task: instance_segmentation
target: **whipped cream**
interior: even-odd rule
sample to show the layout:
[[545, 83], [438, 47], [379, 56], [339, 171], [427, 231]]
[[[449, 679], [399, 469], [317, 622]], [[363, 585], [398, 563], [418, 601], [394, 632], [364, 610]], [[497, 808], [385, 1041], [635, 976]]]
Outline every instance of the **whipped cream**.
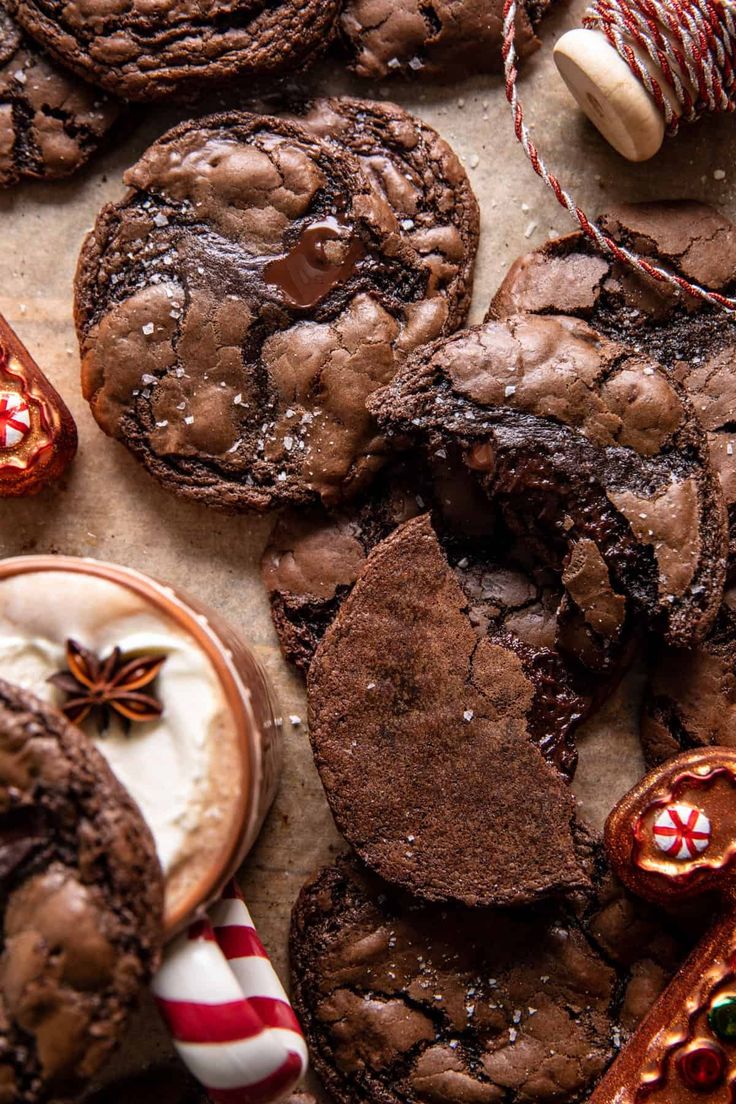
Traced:
[[117, 646], [125, 656], [146, 653], [167, 656], [154, 687], [164, 713], [152, 722], [132, 724], [128, 730], [115, 716], [105, 734], [100, 734], [94, 715], [82, 726], [138, 804], [150, 826], [167, 881], [167, 905], [175, 882], [176, 892], [189, 890], [202, 874], [236, 815], [238, 771], [233, 724], [219, 679], [210, 659], [192, 636], [143, 597], [117, 583], [82, 573], [48, 570], [0, 579], [0, 676], [57, 705], [66, 697], [47, 682], [50, 675], [66, 668], [65, 645], [70, 637], [103, 658]]

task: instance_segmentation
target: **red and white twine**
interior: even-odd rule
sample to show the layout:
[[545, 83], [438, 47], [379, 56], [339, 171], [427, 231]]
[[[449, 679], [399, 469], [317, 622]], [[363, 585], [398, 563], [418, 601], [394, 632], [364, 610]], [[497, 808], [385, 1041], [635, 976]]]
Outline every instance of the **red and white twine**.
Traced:
[[[595, 0], [583, 20], [585, 27], [601, 31], [661, 108], [670, 134], [675, 133], [681, 121], [692, 121], [707, 112], [729, 112], [736, 109], [736, 8], [730, 0]], [[545, 164], [528, 131], [517, 91], [518, 67], [515, 41], [518, 0], [506, 0], [504, 9], [503, 54], [507, 98], [513, 112], [515, 132], [533, 168], [588, 237], [602, 251], [660, 283], [666, 283], [708, 303], [731, 312], [736, 311], [736, 300], [691, 282], [619, 244], [586, 215]], [[637, 50], [651, 61], [651, 69], [640, 61]], [[671, 95], [666, 95], [662, 84], [666, 84]]]

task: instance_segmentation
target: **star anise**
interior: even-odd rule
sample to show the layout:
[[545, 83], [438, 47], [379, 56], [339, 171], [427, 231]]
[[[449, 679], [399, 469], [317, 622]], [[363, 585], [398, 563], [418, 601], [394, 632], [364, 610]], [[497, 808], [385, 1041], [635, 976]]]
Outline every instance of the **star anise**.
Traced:
[[100, 733], [104, 733], [108, 728], [112, 710], [122, 717], [128, 726], [132, 722], [144, 722], [154, 720], [162, 714], [163, 706], [152, 694], [140, 692], [155, 680], [167, 657], [144, 655], [125, 660], [119, 646], [103, 659], [70, 638], [66, 644], [66, 659], [68, 668], [50, 677], [48, 681], [69, 696], [60, 708], [73, 723], [81, 724], [93, 713], [97, 714]]

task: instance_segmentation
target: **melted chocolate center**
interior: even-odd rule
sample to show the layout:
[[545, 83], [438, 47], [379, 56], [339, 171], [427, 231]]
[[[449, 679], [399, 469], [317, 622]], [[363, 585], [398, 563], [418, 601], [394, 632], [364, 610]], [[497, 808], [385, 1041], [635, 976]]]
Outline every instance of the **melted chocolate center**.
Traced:
[[[357, 263], [365, 252], [363, 244], [355, 238], [346, 238], [341, 231], [341, 225], [333, 215], [314, 223], [303, 229], [296, 243], [285, 256], [269, 263], [264, 270], [264, 278], [270, 284], [278, 288], [293, 305], [306, 309], [315, 306], [334, 288], [348, 280], [355, 270]], [[341, 246], [331, 250], [327, 249], [329, 242], [342, 242]]]

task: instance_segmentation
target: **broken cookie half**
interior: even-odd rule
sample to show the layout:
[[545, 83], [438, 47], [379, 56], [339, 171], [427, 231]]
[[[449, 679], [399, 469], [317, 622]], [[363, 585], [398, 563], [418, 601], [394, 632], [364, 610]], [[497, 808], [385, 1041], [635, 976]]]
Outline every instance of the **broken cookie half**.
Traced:
[[470, 602], [448, 562], [427, 515], [405, 523], [371, 552], [358, 580], [326, 634], [310, 667], [308, 685], [310, 732], [316, 761], [337, 825], [366, 863], [388, 880], [428, 900], [457, 900], [469, 905], [528, 904], [551, 893], [578, 890], [589, 883], [577, 850], [574, 799], [558, 771], [548, 763], [529, 735], [529, 714], [536, 690], [533, 679], [512, 639], [471, 621]]

